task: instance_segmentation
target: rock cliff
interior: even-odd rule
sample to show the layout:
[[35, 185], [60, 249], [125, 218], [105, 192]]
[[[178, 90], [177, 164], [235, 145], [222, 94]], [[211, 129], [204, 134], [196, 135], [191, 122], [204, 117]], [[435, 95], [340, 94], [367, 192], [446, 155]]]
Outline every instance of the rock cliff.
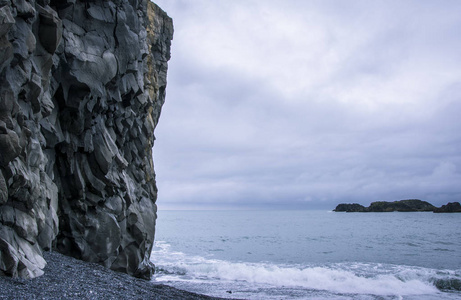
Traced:
[[172, 20], [156, 5], [147, 0], [0, 0], [0, 274], [30, 278], [43, 274], [44, 261], [41, 250], [56, 249], [60, 252], [87, 261], [100, 263], [112, 269], [145, 278], [151, 278], [153, 267], [149, 260], [155, 232], [157, 190], [152, 156], [154, 133], [165, 97], [167, 64], [173, 32]]

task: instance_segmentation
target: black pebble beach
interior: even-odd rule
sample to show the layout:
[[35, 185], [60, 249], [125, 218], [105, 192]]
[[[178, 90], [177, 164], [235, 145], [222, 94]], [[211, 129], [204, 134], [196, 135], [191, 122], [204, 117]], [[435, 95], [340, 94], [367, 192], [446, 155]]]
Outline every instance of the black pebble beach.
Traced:
[[66, 256], [56, 252], [45, 252], [44, 257], [47, 262], [44, 275], [33, 279], [23, 279], [0, 276], [0, 299], [193, 299], [220, 299], [202, 295], [196, 294], [176, 289], [165, 285], [157, 284], [122, 273], [116, 272], [97, 264], [85, 262]]

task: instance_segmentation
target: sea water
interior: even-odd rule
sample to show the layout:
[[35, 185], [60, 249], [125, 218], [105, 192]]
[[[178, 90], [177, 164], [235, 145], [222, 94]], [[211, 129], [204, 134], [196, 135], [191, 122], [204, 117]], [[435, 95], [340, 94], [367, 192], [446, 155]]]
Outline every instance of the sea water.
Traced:
[[256, 299], [451, 299], [461, 299], [461, 214], [436, 214], [429, 212], [357, 213], [339, 213], [328, 211], [159, 211], [158, 215], [155, 244], [151, 258], [156, 266], [155, 282], [167, 284], [188, 291], [225, 298]]

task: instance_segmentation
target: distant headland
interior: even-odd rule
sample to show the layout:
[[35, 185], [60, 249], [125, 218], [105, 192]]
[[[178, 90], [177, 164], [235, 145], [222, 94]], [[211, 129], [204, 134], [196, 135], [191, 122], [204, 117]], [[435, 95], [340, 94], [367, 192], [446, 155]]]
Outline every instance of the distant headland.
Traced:
[[333, 211], [338, 212], [392, 212], [396, 211], [401, 212], [412, 212], [431, 211], [435, 213], [454, 213], [458, 212], [461, 213], [461, 204], [458, 202], [451, 202], [438, 208], [430, 203], [428, 202], [417, 199], [410, 199], [406, 200], [401, 200], [397, 201], [389, 202], [384, 201], [372, 202], [368, 208], [364, 206], [356, 203], [348, 204], [344, 203], [337, 205]]

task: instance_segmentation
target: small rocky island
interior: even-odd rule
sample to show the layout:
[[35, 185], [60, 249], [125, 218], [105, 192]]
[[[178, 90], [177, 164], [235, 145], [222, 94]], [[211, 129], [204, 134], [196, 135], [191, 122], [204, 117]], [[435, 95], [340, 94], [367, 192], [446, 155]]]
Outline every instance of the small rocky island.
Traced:
[[344, 203], [337, 205], [333, 211], [338, 212], [392, 212], [396, 211], [401, 212], [418, 212], [431, 211], [435, 213], [448, 213], [461, 212], [461, 205], [459, 202], [455, 202], [449, 203], [438, 208], [428, 202], [417, 199], [409, 199], [407, 200], [401, 200], [397, 201], [389, 202], [384, 201], [372, 202], [368, 208], [364, 206], [356, 203], [348, 204]]

